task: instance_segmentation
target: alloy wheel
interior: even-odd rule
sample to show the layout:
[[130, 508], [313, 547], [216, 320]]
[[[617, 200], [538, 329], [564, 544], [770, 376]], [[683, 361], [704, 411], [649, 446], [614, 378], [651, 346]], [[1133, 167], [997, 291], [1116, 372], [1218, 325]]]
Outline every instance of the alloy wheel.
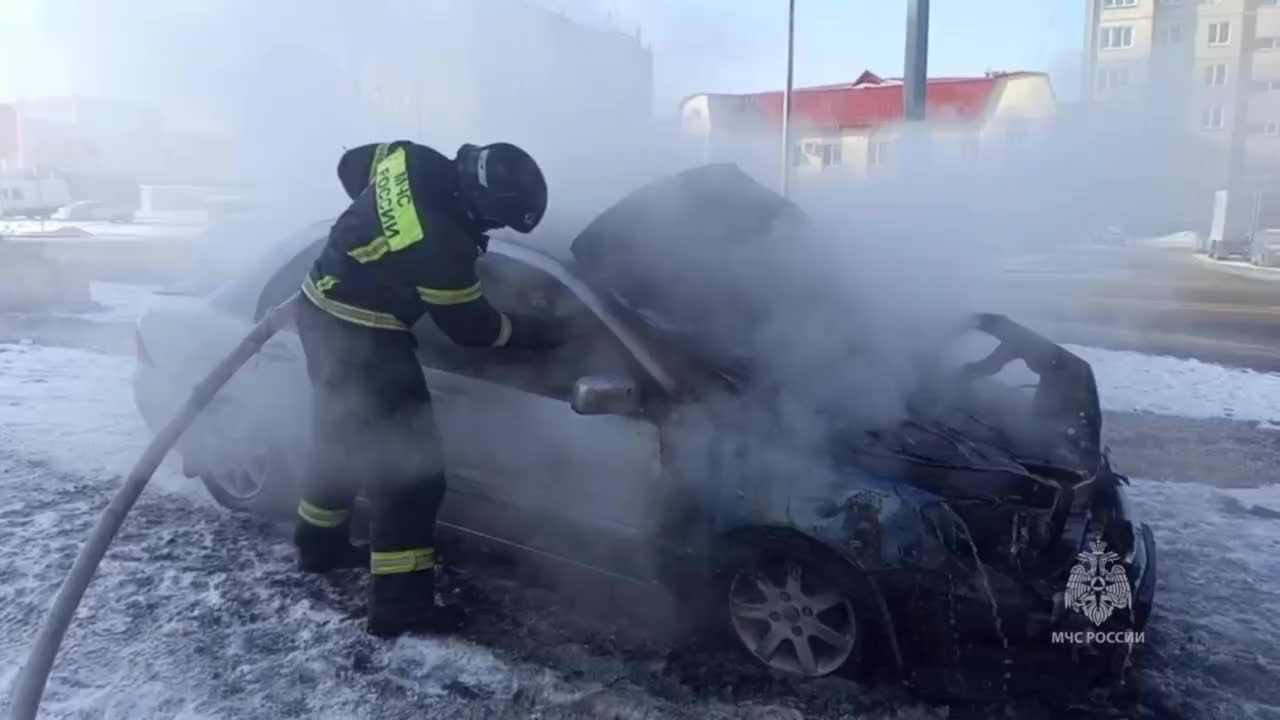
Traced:
[[832, 579], [815, 564], [788, 558], [773, 565], [740, 570], [732, 579], [729, 589], [729, 614], [738, 638], [753, 655], [773, 669], [808, 677], [821, 677], [836, 671], [849, 660], [858, 641], [857, 620], [852, 603]]

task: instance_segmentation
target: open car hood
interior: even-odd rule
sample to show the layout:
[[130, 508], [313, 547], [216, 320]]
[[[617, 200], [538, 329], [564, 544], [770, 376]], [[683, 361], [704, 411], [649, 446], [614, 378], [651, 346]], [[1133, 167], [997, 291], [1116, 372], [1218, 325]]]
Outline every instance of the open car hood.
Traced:
[[[571, 250], [580, 276], [636, 328], [666, 352], [711, 370], [732, 382], [746, 380], [746, 358], [734, 355], [735, 339], [750, 333], [768, 296], [757, 287], [705, 282], [717, 277], [760, 243], [796, 241], [814, 229], [801, 209], [730, 164], [713, 164], [690, 169], [658, 180], [627, 195], [598, 216], [572, 243]], [[1033, 398], [998, 392], [949, 393], [948, 401], [912, 410], [912, 420], [879, 433], [858, 433], [882, 451], [901, 454], [945, 465], [1055, 466], [1091, 475], [1103, 465], [1100, 442], [1101, 416], [1095, 379], [1089, 364], [1065, 349], [1002, 315], [986, 314], [973, 317], [968, 328], [991, 336], [1000, 344], [986, 358], [965, 366], [959, 376], [942, 379], [951, 387], [974, 385], [1018, 359], [1040, 378]]]

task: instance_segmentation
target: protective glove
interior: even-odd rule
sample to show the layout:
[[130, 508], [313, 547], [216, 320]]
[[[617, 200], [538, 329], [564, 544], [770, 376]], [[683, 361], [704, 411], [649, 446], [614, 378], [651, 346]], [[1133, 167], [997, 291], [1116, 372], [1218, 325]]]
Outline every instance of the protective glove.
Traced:
[[528, 315], [514, 315], [508, 314], [512, 326], [511, 335], [506, 347], [511, 349], [518, 350], [549, 351], [564, 344], [567, 338], [563, 328], [544, 319]]

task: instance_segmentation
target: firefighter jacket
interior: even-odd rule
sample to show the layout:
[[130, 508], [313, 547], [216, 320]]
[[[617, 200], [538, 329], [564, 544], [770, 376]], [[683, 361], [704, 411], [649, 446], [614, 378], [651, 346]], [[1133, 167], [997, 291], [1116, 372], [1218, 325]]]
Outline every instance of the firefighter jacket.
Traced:
[[473, 229], [455, 201], [456, 174], [451, 160], [425, 146], [402, 142], [357, 148], [348, 152], [338, 166], [340, 179], [354, 201], [332, 226], [327, 244], [303, 282], [302, 293], [315, 305], [335, 317], [360, 326], [406, 332], [428, 312], [433, 321], [454, 343], [469, 347], [545, 348], [559, 343], [552, 328], [537, 318], [511, 316], [495, 309], [484, 296], [474, 265], [488, 242], [484, 233]]

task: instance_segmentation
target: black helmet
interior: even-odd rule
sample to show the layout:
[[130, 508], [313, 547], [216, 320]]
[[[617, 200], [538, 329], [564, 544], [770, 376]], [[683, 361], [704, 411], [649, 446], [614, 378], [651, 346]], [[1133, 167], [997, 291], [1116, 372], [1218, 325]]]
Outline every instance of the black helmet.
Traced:
[[506, 226], [522, 233], [529, 233], [539, 224], [547, 208], [548, 194], [545, 178], [534, 159], [522, 149], [509, 143], [496, 143], [482, 146], [466, 144], [459, 149], [456, 159], [460, 183], [459, 192], [464, 203], [477, 221], [487, 225], [498, 227]]

